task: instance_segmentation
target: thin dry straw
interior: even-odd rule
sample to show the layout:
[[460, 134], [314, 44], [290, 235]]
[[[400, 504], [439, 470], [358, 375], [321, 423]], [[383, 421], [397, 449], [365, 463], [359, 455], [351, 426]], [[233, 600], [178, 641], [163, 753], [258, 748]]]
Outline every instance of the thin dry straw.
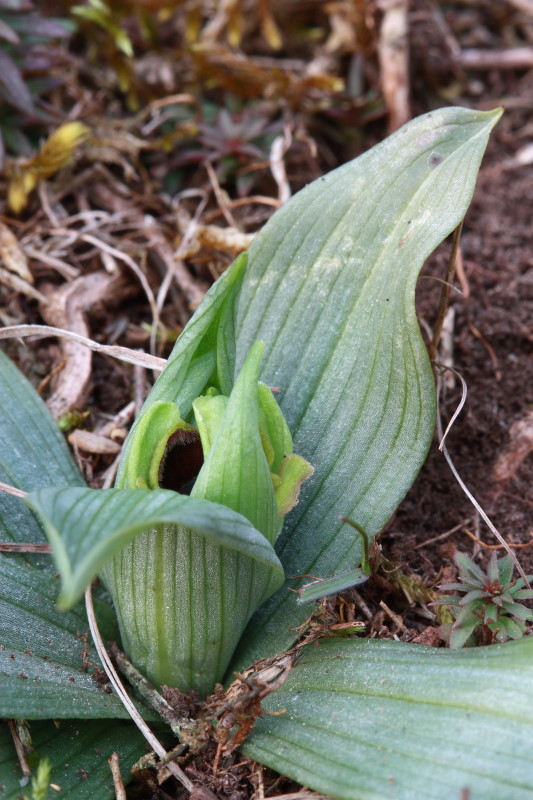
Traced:
[[[86, 607], [90, 630], [96, 648], [107, 675], [122, 703], [130, 716], [159, 758], [164, 759], [167, 755], [167, 751], [152, 732], [133, 704], [124, 687], [110, 659], [99, 632], [94, 612], [91, 590], [89, 586], [85, 594]], [[194, 786], [192, 782], [179, 766], [175, 762], [169, 761], [168, 767], [176, 778], [180, 781], [187, 791], [192, 792]]]
[[[460, 402], [447, 427], [443, 434], [440, 412], [440, 399], [441, 376], [437, 376], [437, 430], [440, 441], [439, 448], [443, 454], [456, 480], [467, 497], [474, 506], [491, 531], [512, 558], [517, 570], [528, 588], [529, 584], [527, 577], [516, 556], [512, 551], [509, 545], [491, 521], [481, 506], [466, 486], [459, 474], [448, 451], [445, 443], [445, 439], [466, 401], [467, 393], [467, 386], [465, 380], [457, 371], [452, 369], [451, 371], [458, 377], [462, 385], [462, 394]], [[451, 369], [449, 366], [445, 369]]]

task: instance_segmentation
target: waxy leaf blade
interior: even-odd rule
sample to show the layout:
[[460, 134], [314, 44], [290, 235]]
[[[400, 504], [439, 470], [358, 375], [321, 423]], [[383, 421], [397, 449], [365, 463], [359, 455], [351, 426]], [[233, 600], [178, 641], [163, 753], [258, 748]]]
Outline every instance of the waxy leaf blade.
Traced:
[[382, 640], [322, 640], [318, 647], [309, 646], [282, 686], [262, 702], [267, 711], [286, 713], [261, 718], [242, 749], [248, 756], [315, 790], [342, 800], [448, 800], [466, 795], [471, 800], [533, 800], [533, 768], [531, 743], [533, 739], [533, 639], [529, 637], [515, 642], [482, 648], [453, 651]]
[[[254, 240], [249, 251], [249, 266], [240, 296], [237, 328], [238, 366], [253, 340], [265, 341], [262, 381], [279, 388], [278, 400], [293, 435], [294, 449], [315, 467], [315, 475], [304, 485], [299, 503], [288, 518], [276, 547], [288, 576], [308, 573], [322, 577], [353, 568], [360, 556], [360, 539], [338, 517], [351, 517], [373, 537], [383, 527], [411, 485], [426, 456], [433, 432], [435, 407], [433, 375], [415, 315], [414, 292], [419, 271], [428, 255], [461, 221], [470, 202], [480, 161], [490, 132], [501, 112], [486, 113], [448, 107], [420, 117], [356, 160], [315, 181], [279, 210]], [[294, 628], [305, 619], [306, 610], [297, 608], [295, 596], [285, 586], [253, 617], [234, 665], [239, 668], [258, 658], [279, 651], [294, 641]]]
[[[0, 560], [0, 717], [29, 719], [70, 718], [78, 716], [82, 718], [127, 718], [127, 712], [116, 696], [109, 694], [91, 676], [99, 661], [97, 653], [89, 640], [89, 628], [84, 608], [80, 604], [67, 613], [59, 613], [55, 606], [58, 583], [49, 573], [38, 570], [8, 556], [3, 556]], [[97, 600], [95, 604], [101, 632], [105, 638], [116, 638], [118, 632], [110, 607]]]
[[[120, 721], [81, 721], [74, 719], [54, 724], [53, 720], [36, 722], [30, 724], [30, 734], [34, 751], [30, 756], [31, 767], [35, 766], [38, 758], [48, 758], [52, 764], [51, 782], [61, 789], [49, 790], [47, 798], [55, 795], [73, 800], [113, 800], [116, 796], [108, 760], [113, 752], [118, 752], [121, 772], [124, 783], [128, 782], [132, 765], [146, 753], [145, 738], [132, 726]], [[22, 790], [20, 781], [22, 774], [7, 722], [0, 724], [0, 780], [2, 800], [19, 800], [26, 794], [31, 796], [31, 783]]]
[[[1, 553], [0, 561], [0, 717], [17, 717], [29, 719], [52, 717], [122, 717], [127, 715], [117, 698], [108, 694], [91, 677], [92, 668], [87, 663], [98, 664], [98, 657], [92, 645], [87, 644], [88, 623], [84, 607], [79, 605], [67, 613], [60, 613], [55, 606], [58, 588], [55, 565], [50, 555]], [[61, 434], [43, 402], [28, 381], [9, 359], [0, 351], [0, 480], [26, 491], [58, 484], [81, 486], [83, 481]], [[42, 543], [46, 541], [41, 525], [21, 499], [0, 492], [0, 542]], [[101, 631], [105, 637], [116, 638], [119, 632], [110, 606], [95, 598], [95, 605]]]
[[[62, 435], [39, 395], [10, 359], [0, 352], [0, 481], [25, 491], [60, 485], [67, 486], [83, 486], [84, 482]], [[46, 541], [41, 527], [30, 510], [18, 498], [0, 492], [0, 542], [42, 543]], [[24, 560], [41, 566], [53, 568], [50, 557], [24, 555]]]

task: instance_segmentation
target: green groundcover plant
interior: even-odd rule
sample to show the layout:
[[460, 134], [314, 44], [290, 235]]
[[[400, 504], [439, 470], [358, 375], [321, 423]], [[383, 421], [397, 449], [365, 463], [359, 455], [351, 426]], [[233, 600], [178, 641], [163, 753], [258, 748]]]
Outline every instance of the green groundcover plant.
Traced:
[[[114, 749], [121, 754], [123, 774], [145, 749], [119, 701], [91, 678], [86, 668], [98, 658], [85, 636], [88, 624], [79, 598], [98, 574], [110, 594], [96, 593], [96, 609], [103, 638], [120, 639], [127, 656], [156, 686], [166, 684], [207, 695], [218, 681], [229, 682], [234, 672], [290, 649], [310, 609], [298, 602], [296, 575], [311, 574], [344, 585], [361, 574], [361, 537], [339, 517], [349, 518], [373, 537], [381, 530], [412, 483], [426, 455], [434, 430], [435, 394], [432, 371], [415, 316], [414, 291], [419, 270], [431, 251], [461, 222], [469, 203], [488, 136], [501, 113], [448, 108], [418, 118], [363, 156], [311, 184], [276, 213], [251, 246], [213, 286], [180, 337], [125, 444], [115, 489], [86, 489], [59, 432], [35, 393], [8, 359], [0, 359], [0, 480], [30, 492], [26, 499], [0, 495], [0, 529], [2, 541], [50, 542], [54, 556], [9, 554], [0, 556], [0, 715], [30, 720], [35, 755], [51, 759], [53, 780], [70, 800], [114, 796], [106, 759]], [[488, 647], [452, 651], [390, 641], [335, 637], [301, 649], [287, 678], [263, 702], [265, 710], [283, 713], [260, 718], [242, 746], [244, 753], [317, 791], [343, 799], [525, 800], [533, 797], [533, 639], [525, 638]], [[17, 763], [7, 733], [0, 743], [0, 775], [5, 797], [17, 797], [20, 789]]]
[[[513, 580], [514, 563], [510, 554], [500, 558], [493, 552], [486, 573], [465, 554], [458, 552], [455, 556], [455, 561], [458, 568], [458, 582], [441, 585], [439, 590], [459, 592], [460, 594], [449, 595], [435, 601], [433, 605], [448, 605], [455, 622], [444, 627], [451, 648], [455, 649], [463, 646], [475, 636], [484, 644], [521, 638], [527, 631], [526, 622], [533, 620], [533, 611], [517, 601], [533, 599], [533, 589], [525, 589], [525, 582], [522, 577]], [[533, 575], [527, 575], [527, 581], [533, 580]]]

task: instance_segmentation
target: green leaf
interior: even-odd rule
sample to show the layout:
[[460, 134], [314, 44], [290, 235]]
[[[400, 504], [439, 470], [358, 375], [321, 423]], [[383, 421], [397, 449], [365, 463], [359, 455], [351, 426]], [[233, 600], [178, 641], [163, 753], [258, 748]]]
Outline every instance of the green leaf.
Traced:
[[[74, 716], [113, 717], [126, 716], [121, 703], [113, 696], [108, 694], [92, 680], [83, 657], [88, 624], [84, 608], [79, 605], [67, 614], [60, 613], [55, 606], [58, 586], [53, 561], [49, 555], [17, 554], [0, 554], [0, 716], [33, 718]], [[74, 486], [84, 484], [62, 436], [40, 397], [11, 361], [0, 351], [0, 480], [28, 491], [60, 483]], [[41, 526], [29, 508], [18, 498], [0, 493], [0, 540], [33, 543], [46, 542]], [[113, 613], [108, 604], [96, 599], [96, 607], [102, 635], [115, 639], [118, 633]], [[94, 647], [88, 645], [86, 658], [93, 664], [99, 664]]]
[[265, 709], [275, 712], [286, 711], [279, 716], [266, 716], [259, 720], [242, 749], [248, 756], [317, 791], [344, 800], [449, 800], [466, 794], [472, 800], [533, 800], [533, 765], [530, 754], [533, 737], [533, 638], [526, 638], [509, 644], [453, 652], [424, 646], [373, 640], [321, 641], [318, 647], [308, 647], [283, 685], [262, 702]]
[[[31, 385], [13, 363], [0, 350], [0, 439], [2, 443], [0, 450], [0, 481], [26, 491], [58, 485], [82, 486], [83, 480], [74, 462], [63, 437], [43, 402]], [[18, 498], [0, 492], [0, 541], [11, 542], [41, 543], [45, 541], [41, 527], [29, 509]], [[23, 560], [44, 568], [53, 566], [49, 557], [26, 555]]]
[[285, 456], [293, 452], [293, 442], [288, 426], [270, 389], [264, 384], [260, 382], [258, 386], [259, 406], [259, 426], [266, 436], [272, 449], [272, 461], [270, 465], [272, 472], [279, 473], [282, 461]]
[[457, 552], [454, 559], [459, 569], [461, 577], [465, 582], [471, 582], [475, 585], [483, 585], [486, 580], [486, 576], [480, 566], [478, 565], [464, 553]]
[[318, 599], [332, 594], [336, 594], [344, 590], [353, 586], [362, 584], [368, 580], [370, 576], [362, 571], [362, 569], [358, 568], [355, 570], [305, 585], [299, 591], [298, 604], [310, 603]]
[[[281, 529], [282, 521], [277, 505], [269, 466], [267, 462], [259, 430], [258, 382], [263, 346], [261, 342], [256, 342], [250, 350], [233, 388], [219, 426], [204, 463], [191, 492], [191, 496], [221, 503], [245, 516], [273, 545]], [[212, 401], [217, 402], [216, 396]]]
[[[514, 568], [514, 562], [511, 556], [507, 555], [497, 560], [497, 568], [496, 570], [497, 574], [495, 579], [501, 581], [499, 582], [503, 585], [509, 584], [512, 579]], [[495, 580], [492, 577], [491, 580]]]
[[155, 683], [191, 687], [206, 694], [221, 677], [238, 640], [253, 611], [281, 585], [284, 576], [283, 569], [269, 541], [244, 517], [225, 506], [163, 490], [117, 489], [101, 490], [60, 488], [33, 493], [26, 498], [42, 519], [62, 580], [61, 604], [66, 607], [75, 601], [100, 568], [115, 554], [115, 559], [104, 568], [103, 574], [114, 600], [125, 648], [135, 665]]
[[[89, 643], [89, 628], [84, 608], [79, 606], [64, 615], [56, 610], [57, 581], [52, 575], [27, 566], [7, 556], [2, 556], [0, 563], [0, 716], [33, 719], [75, 717], [94, 718], [99, 717], [118, 718], [127, 716], [123, 706], [115, 696], [108, 694], [92, 679], [93, 665], [100, 663], [93, 645]], [[102, 636], [115, 639], [117, 632], [111, 610], [107, 605], [97, 601], [96, 606]]]
[[[338, 520], [339, 516], [350, 517], [372, 536], [381, 530], [412, 483], [426, 455], [433, 433], [435, 406], [433, 377], [414, 311], [414, 292], [418, 273], [428, 255], [461, 221], [470, 202], [480, 161], [491, 130], [501, 111], [487, 113], [448, 107], [420, 117], [359, 158], [312, 183], [278, 211], [256, 237], [249, 251], [249, 266], [239, 300], [237, 330], [237, 364], [241, 363], [252, 341], [265, 341], [262, 381], [280, 389], [279, 402], [293, 436], [295, 451], [315, 466], [315, 476], [305, 484], [298, 506], [293, 510], [278, 541], [277, 550], [288, 575], [308, 573], [324, 577], [350, 568], [360, 560], [360, 538]], [[295, 628], [307, 613], [285, 587], [257, 613], [247, 629], [235, 665], [242, 666], [293, 643]]]
[[2, 480], [11, 481], [14, 486], [26, 491], [60, 484], [67, 485], [83, 485], [83, 481], [62, 435], [43, 402], [31, 385], [9, 358], [0, 351], [0, 430], [2, 438], [2, 447], [0, 451], [0, 469], [3, 475]]
[[[131, 766], [146, 753], [145, 739], [131, 726], [118, 721], [68, 721], [62, 720], [57, 727], [51, 720], [32, 723], [30, 727], [31, 739], [34, 752], [28, 757], [33, 767], [39, 758], [48, 757], [52, 764], [51, 781], [61, 788], [61, 793], [51, 789], [48, 794], [48, 800], [53, 796], [63, 797], [69, 800], [86, 800], [91, 797], [100, 800], [113, 800], [115, 793], [110, 769], [107, 760], [115, 751], [119, 753], [121, 771], [124, 782], [128, 782]], [[7, 723], [0, 724], [0, 795], [3, 800], [20, 800], [24, 793], [29, 794], [29, 786], [21, 787], [22, 774]]]
[[452, 650], [457, 650], [465, 646], [476, 629], [480, 626], [481, 622], [480, 617], [473, 614], [468, 614], [461, 620], [455, 622], [451, 627], [449, 642], [449, 645]]
[[243, 516], [219, 504], [178, 494], [168, 490], [154, 490], [117, 489], [99, 490], [76, 488], [57, 488], [30, 493], [25, 501], [40, 516], [53, 551], [54, 558], [62, 580], [62, 589], [58, 604], [64, 609], [71, 608], [106, 562], [127, 544], [144, 532], [167, 524], [184, 526], [217, 545], [243, 555], [267, 567], [269, 578], [261, 589], [268, 595], [283, 577], [282, 567], [270, 544]]
[[210, 383], [219, 383], [224, 392], [232, 387], [235, 356], [234, 306], [247, 266], [247, 255], [243, 254], [237, 258], [233, 264], [208, 291], [199, 308], [176, 343], [165, 368], [154, 385], [124, 445], [116, 483], [118, 487], [128, 486], [127, 473], [130, 449], [135, 446], [139, 437], [139, 428], [142, 424], [145, 412], [156, 402], [175, 403], [183, 420], [187, 420], [191, 412], [193, 400], [203, 393]]

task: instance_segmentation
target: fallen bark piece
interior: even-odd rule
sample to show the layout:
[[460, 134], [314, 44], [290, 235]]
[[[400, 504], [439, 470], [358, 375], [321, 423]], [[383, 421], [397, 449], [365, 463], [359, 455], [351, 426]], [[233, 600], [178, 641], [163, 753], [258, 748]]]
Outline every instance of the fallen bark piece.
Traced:
[[493, 470], [492, 476], [492, 480], [496, 482], [505, 482], [515, 477], [518, 470], [527, 456], [533, 451], [533, 411], [529, 411], [524, 417], [513, 424], [510, 429], [510, 441], [508, 446], [500, 455]]
[[68, 435], [69, 443], [88, 453], [99, 454], [107, 454], [114, 455], [120, 452], [121, 445], [105, 436], [85, 430], [77, 429]]
[[[42, 306], [41, 311], [46, 322], [55, 327], [64, 328], [84, 336], [89, 337], [89, 330], [85, 318], [86, 311], [100, 302], [105, 303], [111, 298], [116, 298], [118, 289], [124, 279], [118, 274], [110, 275], [104, 272], [97, 272], [77, 279], [59, 288], [49, 286], [44, 289], [49, 303]], [[90, 350], [77, 342], [70, 340], [61, 340], [62, 357], [66, 362], [64, 368], [54, 380], [54, 390], [46, 403], [54, 417], [58, 419], [69, 410], [83, 407], [91, 372], [92, 354]]]

